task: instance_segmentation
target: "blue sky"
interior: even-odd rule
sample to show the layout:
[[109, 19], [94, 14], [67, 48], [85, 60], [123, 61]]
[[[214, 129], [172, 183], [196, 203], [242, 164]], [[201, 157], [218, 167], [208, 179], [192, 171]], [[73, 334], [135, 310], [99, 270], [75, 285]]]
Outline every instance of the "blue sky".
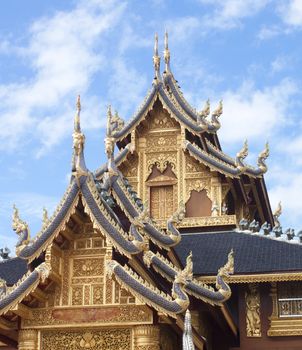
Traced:
[[221, 118], [222, 127], [219, 134], [223, 149], [231, 155], [235, 155], [247, 137], [250, 146], [249, 163], [254, 164], [266, 141], [270, 143], [271, 155], [268, 161], [269, 169], [266, 178], [273, 209], [280, 199], [283, 205], [282, 223], [284, 227], [293, 227], [297, 230], [302, 229], [300, 219], [302, 211], [302, 118], [301, 86], [302, 80], [302, 48], [301, 44], [302, 22], [302, 2], [297, 0], [197, 0], [177, 1], [173, 0], [125, 1], [86, 0], [70, 1], [11, 0], [1, 4], [0, 19], [0, 185], [0, 246], [8, 245], [12, 249], [17, 237], [11, 228], [12, 204], [16, 204], [23, 219], [29, 223], [33, 237], [40, 228], [43, 205], [51, 214], [67, 186], [71, 163], [73, 118], [77, 93], [82, 95], [82, 128], [86, 135], [86, 160], [90, 170], [98, 167], [105, 160], [103, 144], [106, 107], [110, 102], [124, 119], [130, 118], [151, 86], [153, 75], [152, 61], [154, 32], [158, 32], [162, 52], [165, 27], [169, 32], [172, 70], [189, 102], [197, 108], [201, 108], [208, 97], [214, 106], [220, 98], [224, 99], [224, 113]]

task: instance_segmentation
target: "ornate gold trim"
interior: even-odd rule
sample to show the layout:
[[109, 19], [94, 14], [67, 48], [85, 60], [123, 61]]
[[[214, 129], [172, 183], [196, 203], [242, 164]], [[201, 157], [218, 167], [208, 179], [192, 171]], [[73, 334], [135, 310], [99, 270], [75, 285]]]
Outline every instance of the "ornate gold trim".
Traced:
[[[269, 282], [292, 281], [301, 281], [302, 279], [302, 273], [300, 272], [292, 272], [294, 273], [286, 272], [275, 272], [277, 273], [261, 274], [257, 274], [237, 275], [233, 275], [229, 276], [227, 280], [229, 284], [234, 283], [243, 283], [264, 282]], [[216, 279], [216, 276], [198, 276], [200, 277], [196, 277], [196, 279], [204, 283], [215, 283]]]
[[[225, 215], [221, 216], [214, 216], [196, 217], [192, 217], [184, 218], [182, 222], [180, 223], [178, 227], [180, 228], [195, 227], [200, 227], [217, 226], [236, 225], [236, 215]], [[161, 220], [157, 219], [156, 221], [158, 226], [162, 228], [166, 228], [166, 220]]]

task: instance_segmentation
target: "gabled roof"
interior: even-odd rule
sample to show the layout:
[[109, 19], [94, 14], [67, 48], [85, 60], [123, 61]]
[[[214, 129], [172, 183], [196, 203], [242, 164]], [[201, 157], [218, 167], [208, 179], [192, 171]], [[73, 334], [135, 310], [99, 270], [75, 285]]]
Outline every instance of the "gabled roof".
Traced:
[[[117, 167], [113, 153], [115, 140], [111, 137], [109, 128], [105, 142], [108, 161], [103, 171], [99, 171], [98, 179], [86, 167], [84, 155], [84, 143], [85, 139], [80, 127], [80, 114], [81, 106], [78, 98], [73, 137], [73, 157], [71, 182], [60, 204], [52, 217], [46, 220], [40, 233], [34, 240], [30, 240], [28, 225], [20, 219], [16, 209], [13, 224], [14, 229], [20, 236], [16, 253], [20, 258], [32, 261], [38, 258], [45, 259], [41, 253], [49, 248], [56, 238], [65, 227], [80, 202], [95, 228], [99, 230], [121, 255], [126, 257], [124, 266], [117, 260], [112, 260], [107, 267], [107, 271], [115, 276], [119, 283], [142, 301], [159, 311], [172, 317], [186, 310], [190, 301], [188, 293], [197, 298], [219, 306], [230, 297], [230, 289], [224, 281], [224, 277], [232, 271], [232, 265], [229, 261], [217, 276], [217, 291], [194, 280], [192, 273], [192, 264], [190, 258], [184, 269], [174, 266], [167, 256], [157, 255], [146, 265], [141, 257], [147, 251], [152, 254], [151, 245], [155, 255], [159, 251], [163, 254], [179, 243], [181, 236], [176, 226], [184, 216], [183, 206], [167, 221], [167, 231], [158, 228], [155, 222], [148, 216], [148, 212], [129, 183], [120, 172]], [[47, 278], [51, 268], [43, 262], [35, 270], [24, 275], [21, 280], [11, 288], [6, 289], [0, 299], [0, 312], [4, 313], [38, 286], [41, 278]], [[137, 258], [147, 272], [150, 266], [154, 266], [153, 274], [159, 273], [165, 277], [168, 283], [172, 283], [172, 296], [154, 287], [146, 281], [132, 268], [127, 264]], [[163, 262], [163, 266], [169, 263], [171, 274], [161, 274], [158, 260]], [[124, 217], [119, 218], [116, 214], [117, 206]], [[39, 264], [39, 259], [34, 261]]]
[[247, 151], [245, 151], [246, 145], [243, 150], [237, 154], [236, 160], [234, 160], [230, 157], [226, 155], [221, 151], [216, 148], [212, 143], [208, 141], [207, 145], [209, 152], [205, 151], [195, 144], [190, 142], [191, 141], [186, 140], [184, 144], [184, 149], [188, 151], [190, 155], [200, 162], [207, 165], [211, 170], [214, 170], [224, 174], [225, 176], [230, 177], [239, 178], [242, 174], [248, 175], [252, 177], [261, 177], [267, 170], [265, 160], [268, 156], [268, 147], [259, 155], [258, 162], [258, 168], [254, 168], [243, 163], [243, 159], [247, 156]]

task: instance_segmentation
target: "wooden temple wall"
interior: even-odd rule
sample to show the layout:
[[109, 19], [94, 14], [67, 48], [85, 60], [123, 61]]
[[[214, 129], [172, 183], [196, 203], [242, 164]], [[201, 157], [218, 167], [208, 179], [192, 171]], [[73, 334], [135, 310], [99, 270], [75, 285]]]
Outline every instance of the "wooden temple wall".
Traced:
[[270, 349], [275, 350], [297, 350], [302, 348], [302, 336], [293, 334], [290, 336], [281, 336], [281, 334], [285, 334], [291, 331], [289, 322], [288, 327], [283, 325], [283, 329], [279, 331], [280, 336], [269, 336], [271, 328], [271, 321], [270, 321], [273, 311], [273, 304], [271, 294], [272, 287], [270, 283], [262, 283], [256, 285], [256, 290], [253, 291], [253, 284], [251, 292], [250, 285], [244, 284], [238, 285], [238, 324], [240, 335], [239, 339], [240, 343], [239, 346], [229, 348], [232, 350], [259, 350], [263, 349], [268, 350]]

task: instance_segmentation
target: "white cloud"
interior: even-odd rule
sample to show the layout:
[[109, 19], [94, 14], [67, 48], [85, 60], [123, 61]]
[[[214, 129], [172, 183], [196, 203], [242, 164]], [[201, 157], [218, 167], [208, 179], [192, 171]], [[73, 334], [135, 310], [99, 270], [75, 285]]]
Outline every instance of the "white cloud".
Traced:
[[[138, 106], [141, 103], [145, 93], [146, 93], [145, 89], [147, 84], [146, 77], [138, 72], [134, 68], [127, 66], [127, 64], [122, 57], [112, 62], [112, 67], [111, 65], [112, 73], [111, 78], [109, 84], [109, 97], [112, 102], [113, 100], [113, 110], [117, 108], [119, 113], [122, 118], [127, 117], [129, 118], [129, 113], [133, 108]], [[150, 69], [151, 67], [151, 61], [150, 63]]]
[[290, 57], [282, 55], [277, 57], [272, 61], [271, 66], [271, 68], [273, 73], [277, 73], [282, 71], [288, 67], [290, 66], [291, 61]]
[[259, 40], [268, 40], [273, 38], [283, 33], [284, 29], [279, 26], [265, 26], [261, 28], [257, 36]]
[[237, 91], [227, 91], [222, 94], [224, 101], [224, 113], [221, 120], [222, 126], [220, 134], [223, 141], [228, 144], [240, 141], [244, 138], [256, 141], [260, 139], [263, 144], [273, 131], [277, 125], [280, 126], [285, 118], [290, 97], [297, 91], [295, 84], [289, 80], [284, 80], [279, 84], [272, 87], [268, 87], [262, 90], [253, 88], [253, 85], [246, 83]]
[[201, 22], [199, 18], [191, 16], [186, 16], [188, 17], [173, 18], [175, 19], [167, 20], [165, 23], [165, 27], [168, 29], [171, 42], [176, 43], [179, 41], [182, 41], [187, 38], [191, 36], [193, 32], [194, 32], [201, 27]]
[[15, 204], [19, 210], [19, 212], [21, 219], [28, 223], [32, 238], [36, 235], [41, 228], [42, 224], [42, 220], [43, 206], [48, 210], [49, 216], [51, 216], [59, 202], [58, 198], [29, 192], [18, 193], [8, 193], [0, 196], [0, 215], [1, 221], [0, 244], [0, 248], [7, 246], [11, 249], [13, 256], [14, 252], [14, 246], [17, 240], [17, 234], [15, 234], [11, 227], [11, 220], [13, 212], [13, 205]]
[[222, 29], [227, 29], [235, 27], [241, 24], [241, 19], [248, 17], [254, 16], [265, 7], [271, 0], [198, 0], [203, 4], [210, 5], [214, 6], [214, 12], [208, 16], [207, 16], [205, 21], [206, 25], [210, 27], [214, 27]]
[[281, 217], [281, 222], [285, 228], [290, 226], [301, 231], [302, 227], [301, 221], [302, 205], [301, 201], [302, 191], [302, 177], [301, 173], [296, 173], [290, 170], [290, 176], [284, 175], [284, 169], [279, 175], [279, 181], [286, 182], [281, 184], [277, 184], [270, 189], [269, 193], [273, 209], [276, 208], [278, 202], [281, 201], [283, 209], [283, 213]]
[[19, 143], [25, 136], [28, 138], [35, 137], [45, 145], [52, 145], [60, 141], [65, 134], [68, 118], [71, 122], [73, 114], [67, 115], [70, 111], [70, 103], [74, 101], [75, 97], [79, 92], [84, 93], [88, 88], [94, 74], [104, 66], [104, 58], [101, 52], [96, 51], [104, 33], [119, 21], [125, 8], [125, 4], [112, 1], [106, 1], [88, 0], [79, 2], [75, 8], [68, 12], [57, 12], [53, 17], [45, 17], [35, 22], [30, 29], [28, 45], [18, 49], [19, 54], [28, 64], [32, 70], [32, 77], [23, 82], [21, 77], [20, 81], [10, 85], [0, 85], [0, 139], [4, 149], [17, 147]]
[[290, 0], [282, 3], [279, 7], [278, 11], [280, 16], [285, 24], [295, 27], [301, 27], [302, 25], [302, 4], [301, 0]]

